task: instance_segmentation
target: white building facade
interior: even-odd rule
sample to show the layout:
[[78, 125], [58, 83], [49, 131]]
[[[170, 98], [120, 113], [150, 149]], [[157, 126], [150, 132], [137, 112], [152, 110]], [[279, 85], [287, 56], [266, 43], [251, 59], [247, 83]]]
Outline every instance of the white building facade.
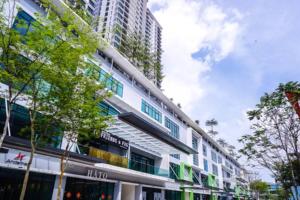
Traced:
[[[79, 143], [73, 150], [63, 180], [63, 186], [62, 199], [99, 199], [132, 200], [173, 200], [238, 199], [247, 199], [248, 184], [246, 174], [240, 164], [228, 155], [226, 151], [211, 138], [190, 118], [167, 97], [135, 67], [112, 46], [102, 51], [98, 50], [94, 57], [94, 65], [98, 67], [99, 80], [103, 81], [106, 74], [112, 75], [106, 87], [116, 94], [100, 105], [103, 114], [112, 115], [116, 121], [110, 125], [97, 141], [91, 141], [87, 152], [82, 150]], [[28, 160], [30, 147], [27, 140], [18, 137], [18, 130], [13, 129], [5, 139], [4, 146], [0, 153], [0, 181], [1, 188], [0, 199], [14, 199], [18, 193], [17, 186], [22, 178]], [[26, 199], [39, 199], [39, 195], [43, 195], [43, 199], [56, 199], [59, 174], [59, 156], [61, 155], [64, 141], [55, 147], [38, 149], [31, 170], [32, 172]], [[127, 13], [129, 27], [138, 26], [138, 31], [145, 32], [146, 20], [150, 23], [150, 19], [143, 19], [147, 14], [146, 0], [122, 0], [102, 0], [100, 8], [104, 18], [107, 17], [106, 24], [101, 27], [113, 27], [109, 24], [116, 23], [121, 5], [125, 6], [129, 4], [136, 9]], [[35, 0], [17, 1], [18, 17], [34, 20], [34, 12], [44, 12]], [[148, 34], [150, 40], [157, 40], [161, 37], [159, 31], [160, 27], [152, 24]], [[12, 114], [16, 122], [22, 122], [21, 111]], [[55, 0], [56, 5], [69, 8], [63, 1]], [[5, 115], [5, 99], [2, 99], [1, 110]], [[26, 107], [19, 105], [19, 109], [26, 113]], [[152, 23], [159, 23], [152, 19]], [[46, 189], [42, 185], [47, 185]]]

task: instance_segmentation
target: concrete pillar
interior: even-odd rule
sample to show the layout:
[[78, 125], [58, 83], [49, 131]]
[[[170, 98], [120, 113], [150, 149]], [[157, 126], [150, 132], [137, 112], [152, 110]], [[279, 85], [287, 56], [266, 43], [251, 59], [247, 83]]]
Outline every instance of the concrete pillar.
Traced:
[[142, 200], [142, 185], [137, 185], [139, 186], [135, 186], [135, 200]]
[[[59, 175], [56, 175], [54, 187], [52, 196], [52, 200], [57, 200], [58, 187], [59, 183]], [[65, 190], [66, 181], [67, 177], [63, 177], [62, 182], [61, 192], [60, 199], [63, 200], [63, 198]]]
[[122, 200], [134, 200], [135, 198], [135, 192], [136, 186], [134, 185], [126, 184], [122, 184], [122, 188], [121, 197]]
[[122, 187], [122, 183], [119, 181], [115, 183], [114, 192], [114, 200], [121, 200]]
[[164, 200], [165, 200], [165, 190], [162, 190], [161, 193], [161, 199]]

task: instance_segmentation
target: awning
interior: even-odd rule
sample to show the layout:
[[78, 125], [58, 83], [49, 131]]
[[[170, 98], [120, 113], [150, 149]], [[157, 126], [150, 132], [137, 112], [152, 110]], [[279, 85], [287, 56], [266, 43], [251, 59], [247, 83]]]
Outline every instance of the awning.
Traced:
[[199, 185], [200, 186], [192, 186], [186, 185], [188, 186], [183, 186], [180, 188], [184, 189], [185, 192], [193, 192], [199, 194], [207, 194], [207, 195], [211, 194], [211, 189], [203, 187]]
[[116, 118], [114, 123], [105, 130], [124, 139], [129, 141], [131, 147], [136, 147], [134, 148], [140, 149], [158, 157], [161, 157], [163, 153], [164, 154], [180, 154], [183, 152], [168, 144], [164, 143], [164, 142], [133, 126], [117, 118]]
[[130, 130], [131, 133], [133, 133], [130, 137], [130, 139], [124, 138], [130, 141], [135, 139], [131, 137], [141, 136], [142, 138], [143, 139], [148, 138], [143, 142], [147, 142], [145, 144], [141, 143], [142, 147], [147, 147], [147, 143], [148, 139], [153, 143], [151, 144], [155, 144], [155, 148], [153, 149], [159, 148], [161, 144], [165, 147], [163, 151], [158, 150], [158, 152], [163, 152], [170, 153], [174, 154], [179, 152], [183, 152], [187, 154], [197, 154], [198, 152], [192, 148], [180, 141], [171, 136], [168, 132], [161, 128], [153, 122], [136, 114], [132, 112], [126, 112], [128, 113], [123, 113], [118, 116], [118, 118], [123, 122], [116, 122], [123, 125], [121, 126], [126, 126], [125, 124], [127, 124], [126, 129]]
[[126, 181], [130, 180], [134, 182], [139, 183], [143, 181], [145, 182], [148, 181], [153, 181], [159, 183], [164, 183], [172, 180], [168, 178], [156, 175], [149, 174], [147, 173], [141, 172], [126, 168], [115, 166], [109, 164], [101, 163], [97, 163], [99, 164], [95, 164], [95, 167], [101, 169], [110, 173], [111, 177], [114, 176], [114, 179], [119, 180], [117, 179], [124, 178], [121, 180], [126, 180]]
[[[123, 184], [144, 184], [155, 187], [164, 187], [166, 182], [175, 182], [174, 180], [166, 177], [155, 175], [150, 174], [133, 170], [126, 168], [115, 166], [109, 164], [101, 163], [97, 163], [93, 165], [89, 164], [81, 163], [77, 162], [69, 161], [67, 165], [66, 164], [65, 176], [86, 179], [98, 181], [113, 182], [120, 181], [125, 183]], [[106, 176], [104, 177], [100, 177], [94, 176], [100, 174], [101, 172], [102, 176], [105, 172]]]

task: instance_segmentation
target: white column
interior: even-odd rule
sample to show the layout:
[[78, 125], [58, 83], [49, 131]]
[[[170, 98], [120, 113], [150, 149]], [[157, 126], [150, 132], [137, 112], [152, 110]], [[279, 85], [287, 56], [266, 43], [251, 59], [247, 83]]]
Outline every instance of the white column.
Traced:
[[119, 181], [115, 183], [114, 192], [114, 200], [121, 200], [122, 185], [123, 184]]
[[[57, 175], [56, 175], [54, 187], [52, 196], [52, 200], [57, 200], [58, 187], [59, 183], [59, 177], [61, 176]], [[66, 181], [67, 177], [63, 177], [62, 181], [62, 185], [61, 190], [60, 199], [63, 200], [64, 193], [65, 189]]]
[[161, 199], [164, 200], [165, 200], [165, 190], [162, 190], [161, 193]]
[[142, 185], [137, 185], [139, 186], [135, 186], [135, 200], [142, 200]]

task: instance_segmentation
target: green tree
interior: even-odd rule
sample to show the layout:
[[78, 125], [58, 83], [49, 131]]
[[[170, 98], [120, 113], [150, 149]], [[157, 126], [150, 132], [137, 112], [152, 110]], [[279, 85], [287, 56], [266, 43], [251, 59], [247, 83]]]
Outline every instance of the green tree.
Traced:
[[214, 130], [214, 127], [218, 125], [218, 121], [213, 118], [214, 119], [209, 120], [208, 119], [205, 123], [206, 126], [210, 127], [210, 130], [207, 132], [212, 135], [210, 136], [214, 136], [213, 137], [217, 135], [218, 133], [218, 132]]
[[23, 98], [21, 94], [25, 91], [27, 87], [33, 80], [33, 76], [38, 73], [44, 67], [44, 63], [40, 62], [43, 58], [44, 54], [50, 51], [55, 51], [55, 49], [48, 48], [47, 46], [42, 46], [33, 53], [24, 40], [26, 40], [30, 43], [29, 39], [24, 36], [28, 29], [33, 27], [34, 25], [26, 22], [22, 20], [18, 20], [17, 26], [13, 17], [16, 15], [16, 2], [12, 0], [12, 1], [5, 0], [0, 2], [0, 42], [0, 63], [1, 67], [0, 74], [0, 82], [6, 84], [1, 87], [1, 97], [5, 99], [6, 109], [6, 118], [0, 141], [0, 148], [2, 145], [5, 137], [10, 129], [9, 128], [9, 123], [11, 114], [12, 106], [15, 102]]
[[[292, 105], [286, 97], [286, 91], [300, 91], [300, 84], [297, 82], [289, 82], [285, 84], [280, 84], [274, 92], [268, 93], [261, 97], [260, 102], [255, 106], [257, 107], [247, 113], [250, 121], [252, 122], [251, 129], [253, 133], [242, 136], [239, 141], [244, 145], [240, 152], [247, 157], [247, 158], [270, 170], [276, 179], [282, 175], [281, 166], [286, 166], [290, 174], [289, 180], [293, 186], [300, 185], [296, 178], [297, 170], [296, 166], [291, 164], [293, 161], [300, 162], [300, 156], [299, 150], [300, 142], [299, 138], [300, 134], [300, 120]], [[294, 196], [293, 199], [299, 199], [298, 197]], [[280, 179], [278, 180], [282, 181], [284, 180]]]
[[120, 28], [116, 27], [114, 30], [114, 34], [117, 34], [122, 36], [121, 44], [118, 48], [118, 49], [123, 55], [127, 57], [132, 64], [142, 71], [145, 76], [150, 79], [154, 79], [158, 82], [156, 83], [160, 88], [163, 77], [162, 69], [163, 67], [159, 59], [160, 55], [159, 56], [159, 52], [152, 52], [150, 51], [151, 47], [149, 45], [141, 35], [136, 34], [132, 33], [122, 34]]
[[256, 198], [259, 199], [259, 196], [262, 194], [267, 194], [269, 187], [267, 183], [260, 180], [255, 180], [251, 182], [250, 185], [250, 189], [255, 192]]
[[228, 146], [228, 144], [224, 139], [220, 138], [216, 141], [224, 148]]
[[[5, 3], [1, 8], [1, 23], [6, 26], [1, 26], [2, 34], [2, 48], [1, 61], [2, 67], [0, 71], [1, 78], [1, 82], [8, 85], [8, 99], [10, 111], [14, 103], [21, 99], [26, 101], [30, 118], [29, 137], [31, 144], [31, 151], [29, 160], [24, 178], [20, 199], [24, 199], [31, 166], [32, 162], [37, 146], [45, 144], [54, 136], [61, 135], [66, 141], [66, 146], [61, 157], [61, 179], [64, 172], [65, 164], [64, 162], [72, 145], [78, 140], [98, 137], [99, 133], [106, 127], [106, 122], [109, 118], [100, 115], [99, 104], [105, 97], [109, 96], [109, 92], [104, 89], [104, 84], [99, 82], [99, 73], [87, 74], [86, 72], [99, 67], [89, 61], [99, 45], [100, 37], [94, 33], [92, 29], [83, 23], [78, 23], [78, 18], [75, 18], [72, 12], [66, 10], [61, 14], [58, 9], [46, 1], [42, 1], [42, 5], [47, 11], [47, 15], [42, 15], [36, 14], [35, 19], [29, 24], [19, 19], [8, 18], [4, 15]], [[13, 16], [15, 9], [11, 9], [9, 16]], [[53, 126], [57, 126], [63, 130], [53, 130]], [[9, 114], [6, 120], [9, 123]]]
[[[291, 189], [294, 185], [293, 180], [293, 175], [294, 174], [295, 183], [300, 184], [300, 162], [296, 160], [293, 159], [290, 163], [276, 163], [276, 164], [274, 168], [276, 169], [274, 170], [276, 174], [275, 176], [277, 181], [281, 183], [282, 187], [286, 192], [290, 193], [292, 192]], [[293, 174], [292, 172], [291, 169], [294, 169], [294, 173]]]

